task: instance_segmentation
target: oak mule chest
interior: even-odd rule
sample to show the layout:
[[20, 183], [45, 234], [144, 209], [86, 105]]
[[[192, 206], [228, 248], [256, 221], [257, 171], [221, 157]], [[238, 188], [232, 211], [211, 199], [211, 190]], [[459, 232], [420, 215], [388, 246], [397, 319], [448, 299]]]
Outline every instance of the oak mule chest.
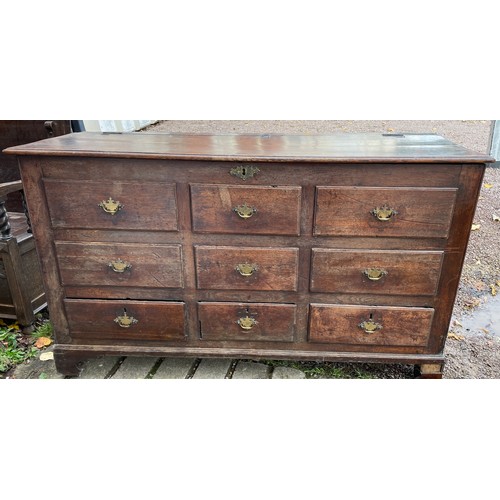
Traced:
[[107, 134], [81, 132], [7, 149], [18, 158], [56, 339], [54, 351], [57, 368], [62, 374], [77, 375], [81, 360], [101, 355], [138, 355], [381, 362], [418, 364], [424, 377], [441, 377], [444, 359], [443, 351], [485, 164], [494, 158], [469, 151], [434, 134], [241, 135]]

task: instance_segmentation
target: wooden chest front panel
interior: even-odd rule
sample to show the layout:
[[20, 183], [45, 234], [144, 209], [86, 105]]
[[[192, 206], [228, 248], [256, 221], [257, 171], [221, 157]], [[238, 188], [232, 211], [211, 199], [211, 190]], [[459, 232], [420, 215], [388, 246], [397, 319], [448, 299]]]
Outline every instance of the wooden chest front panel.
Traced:
[[296, 235], [300, 234], [300, 215], [301, 187], [209, 185], [191, 184], [191, 199], [193, 226], [194, 232], [214, 233]]
[[[417, 238], [447, 238], [449, 231], [456, 198], [457, 188], [415, 188], [347, 187], [337, 186], [331, 187], [319, 186], [317, 192], [314, 234], [320, 236], [400, 237]], [[396, 212], [392, 215], [386, 216], [387, 220], [380, 220], [374, 212], [381, 213], [384, 208]], [[401, 183], [404, 184], [405, 180], [401, 178]]]
[[[80, 352], [112, 352], [111, 346], [123, 353], [193, 356], [243, 356], [269, 358], [333, 359], [340, 352], [345, 359], [402, 360], [441, 357], [485, 161], [489, 160], [454, 147], [432, 135], [426, 137], [340, 134], [333, 136], [201, 136], [126, 134], [113, 136], [77, 134], [66, 139], [27, 146], [20, 164], [58, 344]], [[121, 208], [114, 214], [106, 212], [107, 201]], [[118, 271], [108, 266], [117, 261]]]
[[[174, 231], [178, 230], [176, 192], [174, 184], [154, 182], [143, 182], [107, 181], [104, 177], [103, 181], [69, 181], [49, 179], [44, 180], [52, 224], [56, 228], [75, 228], [133, 230], [164, 231]], [[108, 213], [99, 205], [111, 199], [122, 207], [114, 214]]]
[[122, 340], [153, 340], [172, 341], [185, 340], [185, 306], [182, 302], [95, 300], [66, 299], [64, 303], [66, 310], [72, 338], [80, 340], [110, 340], [118, 342]]
[[[410, 307], [366, 307], [346, 305], [333, 305], [311, 304], [310, 311], [309, 338], [310, 342], [388, 346], [426, 346], [429, 338], [434, 313], [434, 309]], [[369, 333], [364, 330], [372, 322], [377, 325], [377, 329]]]
[[[298, 248], [231, 247], [227, 246], [216, 247], [212, 246], [195, 246], [197, 286], [201, 289], [235, 290], [297, 291], [298, 271]], [[245, 270], [249, 265], [248, 275], [241, 275]]]
[[279, 341], [290, 342], [294, 340], [296, 320], [296, 306], [292, 304], [235, 303], [215, 303], [203, 302], [198, 305], [201, 338], [207, 340], [233, 340], [249, 342], [264, 341]]
[[183, 285], [181, 245], [166, 245], [114, 243], [95, 243], [91, 244], [71, 242], [55, 242], [61, 276], [63, 285], [80, 286], [119, 286], [161, 288], [181, 288]]
[[312, 250], [311, 292], [350, 293], [400, 295], [434, 295], [437, 290], [443, 257], [443, 252], [435, 252], [356, 250], [340, 250], [317, 248]]

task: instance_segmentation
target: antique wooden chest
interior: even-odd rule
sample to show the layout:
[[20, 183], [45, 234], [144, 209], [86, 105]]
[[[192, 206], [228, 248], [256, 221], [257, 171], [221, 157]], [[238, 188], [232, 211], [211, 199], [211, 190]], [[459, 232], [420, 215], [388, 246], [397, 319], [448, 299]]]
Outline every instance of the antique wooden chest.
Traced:
[[76, 375], [80, 360], [100, 355], [134, 355], [391, 362], [418, 364], [423, 376], [441, 377], [444, 358], [443, 351], [485, 164], [494, 158], [467, 150], [433, 134], [243, 135], [108, 134], [77, 133], [8, 149], [7, 153], [18, 155], [31, 221], [42, 266], [49, 308], [56, 334], [55, 359], [61, 374]]

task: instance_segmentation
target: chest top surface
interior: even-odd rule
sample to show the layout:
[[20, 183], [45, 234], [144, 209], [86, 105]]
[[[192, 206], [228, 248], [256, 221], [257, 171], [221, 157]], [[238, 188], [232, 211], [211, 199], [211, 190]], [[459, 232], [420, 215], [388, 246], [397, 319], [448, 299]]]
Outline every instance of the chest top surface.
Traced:
[[4, 153], [21, 155], [106, 157], [207, 160], [228, 161], [275, 161], [373, 163], [430, 163], [482, 163], [496, 161], [492, 157], [469, 150], [435, 134], [418, 134], [342, 133], [327, 135], [314, 135], [236, 134], [232, 135], [188, 134], [128, 133], [119, 134], [79, 132], [6, 149]]

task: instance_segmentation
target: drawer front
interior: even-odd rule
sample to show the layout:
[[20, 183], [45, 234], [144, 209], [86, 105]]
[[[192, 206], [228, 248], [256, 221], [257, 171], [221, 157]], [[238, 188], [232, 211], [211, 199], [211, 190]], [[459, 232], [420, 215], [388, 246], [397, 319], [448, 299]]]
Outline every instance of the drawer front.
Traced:
[[66, 299], [64, 302], [68, 318], [71, 338], [79, 339], [111, 340], [115, 341], [126, 340], [168, 340], [172, 341], [185, 339], [184, 327], [185, 323], [184, 302], [162, 302], [103, 300], [78, 300]]
[[201, 338], [207, 340], [233, 340], [250, 342], [255, 341], [280, 341], [291, 342], [294, 338], [296, 319], [296, 306], [292, 304], [237, 303], [199, 303], [198, 308], [199, 312], [200, 330]]
[[195, 246], [196, 262], [197, 286], [201, 289], [238, 290], [297, 291], [298, 271], [298, 248], [231, 247], [227, 246], [214, 247], [208, 246]]
[[453, 188], [387, 188], [329, 187], [317, 187], [314, 234], [320, 236], [404, 237], [433, 238], [444, 238], [448, 236], [457, 190]]
[[65, 181], [49, 179], [44, 180], [52, 224], [54, 228], [115, 229], [161, 231], [177, 231], [177, 209], [175, 185], [166, 183], [111, 181]]
[[312, 249], [312, 267], [310, 288], [312, 292], [384, 294], [395, 295], [432, 295], [436, 293], [442, 264], [443, 252], [389, 251], [364, 251], [319, 249]]
[[192, 184], [191, 189], [191, 195], [193, 230], [196, 232], [252, 234], [299, 235], [300, 231], [300, 213], [301, 187], [281, 187], [210, 185]]
[[56, 248], [61, 276], [63, 285], [82, 286], [124, 286], [156, 288], [179, 288], [183, 287], [181, 245], [169, 245], [105, 243], [90, 243], [56, 242]]
[[310, 308], [309, 341], [314, 342], [341, 344], [374, 345], [381, 346], [398, 346], [423, 347], [427, 345], [433, 318], [434, 310], [425, 308], [385, 307], [364, 307], [345, 305], [333, 305], [311, 304]]

